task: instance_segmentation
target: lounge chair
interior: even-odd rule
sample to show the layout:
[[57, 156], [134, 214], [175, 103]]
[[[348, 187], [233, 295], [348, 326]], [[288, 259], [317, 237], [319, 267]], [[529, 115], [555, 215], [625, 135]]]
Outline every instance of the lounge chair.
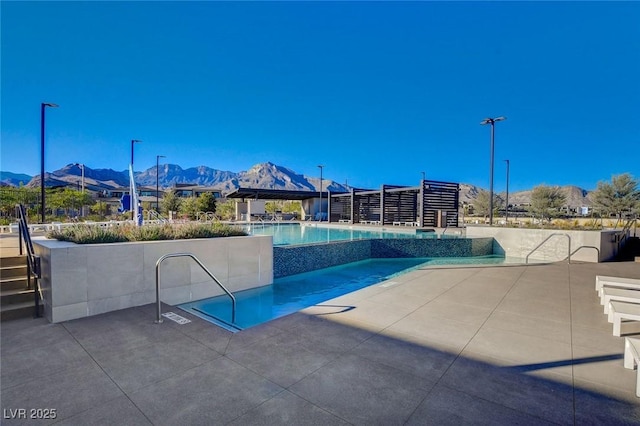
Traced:
[[640, 305], [617, 301], [610, 301], [609, 306], [608, 321], [613, 323], [613, 335], [617, 337], [621, 337], [621, 325], [623, 319], [631, 321], [640, 321]]
[[[627, 337], [625, 338], [624, 361], [624, 367], [628, 369], [636, 369], [640, 361], [640, 339]], [[636, 381], [636, 396], [640, 398], [640, 369], [638, 369]]]
[[603, 286], [614, 287], [631, 288], [640, 289], [640, 279], [606, 276], [601, 276], [597, 275], [595, 282], [595, 288], [597, 292], [601, 295], [601, 290]]
[[631, 289], [612, 287], [605, 286], [601, 290], [601, 303], [604, 307], [604, 314], [608, 314], [610, 301], [619, 301], [631, 303], [640, 304], [640, 289]]

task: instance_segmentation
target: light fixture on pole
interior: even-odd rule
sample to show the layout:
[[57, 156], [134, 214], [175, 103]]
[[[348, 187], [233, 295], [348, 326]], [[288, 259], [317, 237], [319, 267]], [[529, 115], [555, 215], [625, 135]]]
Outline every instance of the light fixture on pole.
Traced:
[[510, 162], [508, 159], [503, 161], [507, 162], [506, 163], [506, 195], [505, 216], [505, 224], [508, 225], [508, 218], [509, 198], [509, 176]]
[[491, 124], [490, 151], [490, 183], [489, 206], [489, 224], [493, 226], [493, 187], [494, 165], [494, 126], [495, 122], [506, 120], [506, 117], [502, 116], [495, 118], [487, 118], [480, 122], [481, 125]]
[[423, 170], [421, 173], [422, 175], [422, 179], [423, 181], [426, 180], [426, 174]]
[[163, 155], [157, 155], [156, 158], [157, 159], [156, 164], [156, 212], [159, 213], [159, 158], [167, 158]]
[[50, 107], [54, 108], [59, 106], [53, 103], [41, 103], [41, 168], [40, 172], [41, 206], [41, 223], [45, 223], [45, 156], [45, 111], [46, 107]]
[[130, 208], [132, 212], [132, 219], [137, 226], [140, 222], [137, 220], [138, 212], [137, 192], [135, 187], [134, 172], [134, 144], [142, 142], [141, 140], [131, 139], [131, 152], [130, 175]]
[[[84, 197], [85, 189], [85, 168], [84, 164], [78, 163], [73, 164], [81, 168], [81, 174], [82, 184], [81, 189], [82, 187], [82, 193]], [[85, 216], [84, 215], [84, 203], [81, 208], [81, 217]]]
[[319, 220], [322, 221], [323, 214], [322, 203], [322, 194], [323, 186], [322, 188], [323, 174], [323, 169], [324, 165], [319, 165], [317, 166], [320, 170], [320, 213]]

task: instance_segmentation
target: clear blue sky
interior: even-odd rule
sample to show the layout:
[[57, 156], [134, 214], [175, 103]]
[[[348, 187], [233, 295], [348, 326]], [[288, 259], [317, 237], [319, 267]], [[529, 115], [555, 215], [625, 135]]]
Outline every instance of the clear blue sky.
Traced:
[[511, 161], [510, 190], [528, 189], [538, 184], [560, 185], [573, 184], [592, 190], [598, 182], [627, 171], [640, 178], [640, 2], [280, 2], [1, 2], [1, 170], [36, 175], [40, 168], [40, 102], [54, 102], [61, 107], [47, 110], [46, 171], [52, 171], [71, 163], [83, 163], [92, 168], [128, 169], [131, 138], [144, 140], [135, 146], [135, 170], [156, 166], [156, 155], [166, 155], [162, 161], [186, 168], [201, 165], [236, 172], [249, 169], [253, 164], [270, 161], [309, 176], [319, 176], [318, 164], [324, 164], [324, 177], [359, 187], [377, 187], [382, 184], [418, 184], [423, 170], [428, 179], [468, 183], [489, 188], [490, 128], [479, 124], [485, 117], [507, 116], [506, 121], [495, 124], [495, 191], [505, 190], [505, 158]]

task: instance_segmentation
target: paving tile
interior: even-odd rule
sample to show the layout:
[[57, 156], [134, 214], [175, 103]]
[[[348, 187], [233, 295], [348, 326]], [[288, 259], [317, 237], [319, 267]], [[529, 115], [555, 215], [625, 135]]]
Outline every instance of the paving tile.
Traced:
[[582, 381], [599, 383], [608, 387], [617, 388], [624, 392], [625, 391], [629, 392], [635, 389], [637, 372], [633, 370], [625, 369], [623, 363], [623, 357], [624, 348], [618, 351], [611, 349], [599, 350], [577, 346], [573, 346], [574, 358], [574, 365], [573, 369], [575, 378]]
[[[572, 355], [571, 345], [544, 338], [537, 337], [509, 331], [483, 327], [474, 337], [463, 351], [462, 356], [471, 353], [483, 354], [494, 358], [511, 361], [516, 365], [548, 365], [547, 369], [551, 369], [558, 373], [571, 374], [570, 368], [563, 368], [571, 365]], [[558, 364], [558, 368], [552, 367]]]
[[535, 318], [528, 316], [520, 315], [516, 313], [501, 311], [493, 312], [483, 327], [498, 329], [518, 333], [525, 335], [544, 338], [568, 344], [571, 343], [572, 329], [569, 323], [550, 320], [542, 318]]
[[14, 386], [38, 380], [77, 368], [96, 365], [88, 353], [74, 341], [65, 334], [60, 342], [17, 352], [11, 352], [7, 354], [2, 353], [2, 366], [1, 373], [2, 389], [8, 389]]
[[555, 424], [539, 417], [530, 415], [481, 398], [457, 391], [438, 384], [412, 415], [406, 425], [541, 425], [550, 425]]
[[427, 342], [434, 341], [432, 342], [448, 345], [459, 351], [470, 341], [480, 328], [480, 324], [472, 324], [451, 319], [439, 317], [423, 310], [419, 310], [411, 314], [392, 325], [385, 330], [394, 333], [399, 333], [414, 336]]
[[101, 351], [93, 354], [96, 361], [119, 387], [125, 392], [129, 393], [155, 382], [160, 381], [184, 371], [200, 365], [221, 355], [217, 352], [185, 336], [179, 335], [168, 340], [144, 346], [139, 346], [123, 352]]
[[531, 375], [516, 369], [492, 365], [487, 362], [479, 362], [460, 356], [444, 375], [440, 384], [464, 393], [478, 397], [530, 415], [540, 417], [548, 421], [563, 424], [573, 424], [573, 389], [571, 385], [564, 384], [561, 379], [556, 381]]
[[575, 384], [575, 425], [636, 425], [640, 424], [640, 405], [634, 391], [630, 392], [621, 392], [617, 389], [611, 389], [598, 385], [594, 391], [589, 389], [594, 387], [591, 383], [576, 379]]
[[173, 376], [161, 382], [157, 382], [128, 395], [134, 404], [156, 425], [204, 425], [225, 424], [262, 404], [284, 389], [224, 357], [220, 357], [207, 363]]
[[109, 401], [95, 406], [85, 411], [56, 423], [56, 425], [65, 426], [84, 426], [88, 425], [95, 426], [107, 426], [111, 425], [126, 426], [151, 425], [150, 421], [144, 415], [127, 397], [122, 396]]
[[249, 411], [235, 420], [228, 425], [249, 426], [262, 426], [285, 425], [307, 426], [324, 425], [349, 425], [349, 423], [287, 391], [284, 391], [256, 408]]
[[353, 424], [375, 424], [386, 425], [403, 424], [424, 398], [435, 382], [408, 374], [400, 370], [357, 356], [349, 354], [335, 360], [321, 368], [314, 373], [292, 386], [289, 390], [297, 395], [314, 404]]
[[300, 380], [337, 357], [339, 354], [326, 345], [310, 338], [301, 336], [294, 332], [279, 335], [259, 341], [254, 344], [242, 347], [228, 352], [227, 356], [241, 365], [285, 388]]
[[[74, 416], [106, 401], [114, 399], [123, 395], [117, 387], [97, 365], [91, 365], [83, 367], [71, 369], [33, 381], [7, 389], [3, 388], [1, 397], [3, 408], [7, 409], [11, 408], [40, 409], [55, 408], [57, 416], [56, 421]], [[3, 424], [14, 424], [13, 420], [3, 420]], [[46, 424], [51, 422], [43, 420], [37, 424]], [[14, 423], [19, 424], [20, 420]]]
[[442, 300], [438, 298], [414, 311], [413, 315], [422, 315], [436, 316], [447, 319], [450, 319], [475, 325], [480, 325], [486, 321], [493, 310], [472, 305], [459, 303], [448, 300]]
[[320, 316], [307, 315], [301, 319], [300, 324], [295, 330], [295, 334], [305, 338], [310, 338], [319, 343], [326, 345], [329, 350], [339, 352], [345, 352], [351, 349], [373, 335], [373, 332], [367, 329], [342, 324], [334, 320], [330, 317], [326, 319]]
[[38, 319], [22, 319], [14, 321], [6, 321], [0, 322], [0, 350], [3, 357], [19, 352], [31, 350], [40, 347], [58, 343], [64, 340], [74, 340], [67, 330], [61, 324], [52, 324], [42, 317]]
[[404, 340], [398, 337], [376, 335], [354, 348], [350, 353], [403, 371], [409, 374], [433, 380], [438, 380], [453, 362], [458, 354], [454, 348], [449, 349], [437, 348], [414, 342]]

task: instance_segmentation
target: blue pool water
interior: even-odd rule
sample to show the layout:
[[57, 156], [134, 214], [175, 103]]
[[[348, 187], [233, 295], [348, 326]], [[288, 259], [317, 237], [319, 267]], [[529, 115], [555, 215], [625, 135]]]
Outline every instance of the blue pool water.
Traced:
[[272, 285], [234, 293], [237, 302], [235, 328], [228, 326], [232, 323], [230, 298], [225, 295], [181, 305], [182, 309], [234, 331], [247, 328], [300, 310], [348, 293], [373, 285], [422, 266], [437, 264], [465, 263], [490, 264], [502, 263], [505, 258], [498, 256], [482, 256], [471, 258], [411, 258], [389, 259], [371, 259], [276, 279]]
[[273, 242], [274, 246], [283, 245], [294, 245], [312, 243], [324, 243], [334, 241], [389, 238], [438, 238], [434, 232], [416, 232], [416, 229], [411, 232], [401, 232], [354, 229], [323, 227], [295, 224], [261, 224], [249, 225], [243, 226], [243, 229], [253, 235], [269, 235], [273, 236]]

